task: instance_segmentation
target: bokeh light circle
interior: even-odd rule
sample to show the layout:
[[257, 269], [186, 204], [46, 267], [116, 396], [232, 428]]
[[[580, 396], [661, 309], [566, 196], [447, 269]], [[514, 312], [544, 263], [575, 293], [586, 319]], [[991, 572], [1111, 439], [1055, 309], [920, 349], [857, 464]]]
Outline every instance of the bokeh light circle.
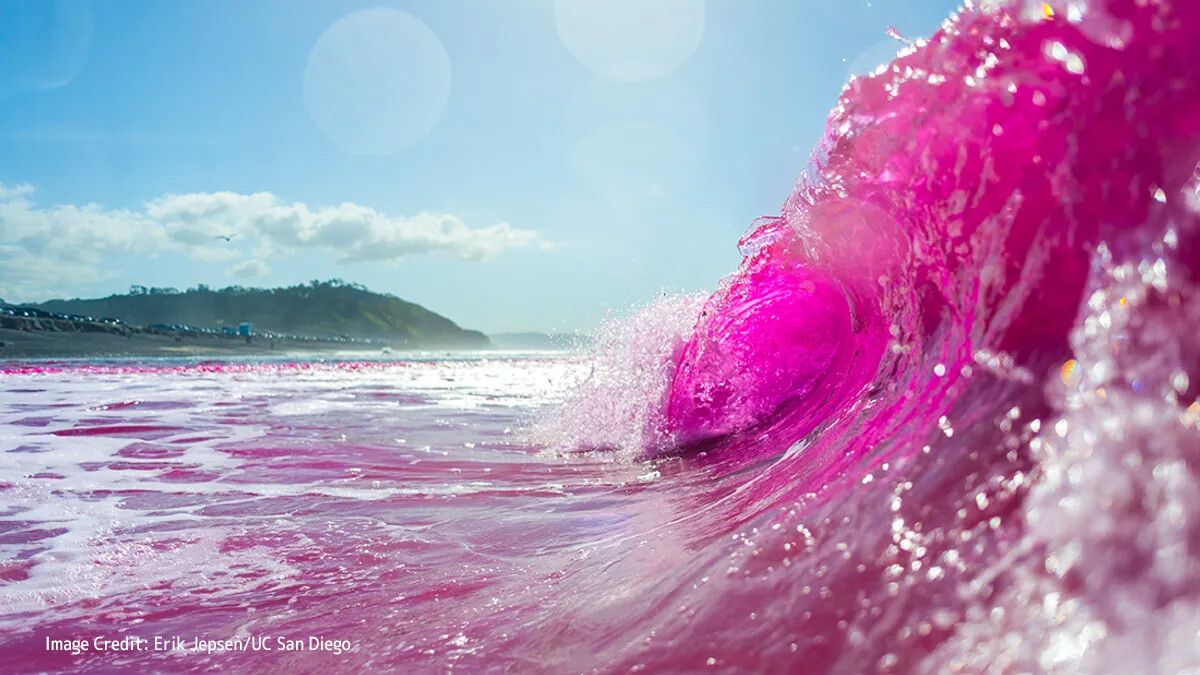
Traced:
[[303, 100], [315, 123], [330, 139], [349, 152], [367, 154], [390, 154], [409, 147], [429, 134], [442, 116], [451, 90], [451, 63], [442, 43], [427, 25], [409, 14], [391, 9], [375, 8], [352, 13], [335, 22], [318, 40], [310, 54], [304, 76]]
[[661, 78], [673, 72], [694, 54], [700, 43], [704, 31], [706, 10], [705, 0], [554, 0], [554, 15], [559, 36], [570, 53], [585, 66], [603, 77], [622, 82], [641, 82]]
[[84, 0], [7, 0], [8, 4], [0, 9], [0, 95], [25, 91], [52, 90], [69, 84], [82, 70], [88, 59], [94, 31], [92, 11], [89, 3]]

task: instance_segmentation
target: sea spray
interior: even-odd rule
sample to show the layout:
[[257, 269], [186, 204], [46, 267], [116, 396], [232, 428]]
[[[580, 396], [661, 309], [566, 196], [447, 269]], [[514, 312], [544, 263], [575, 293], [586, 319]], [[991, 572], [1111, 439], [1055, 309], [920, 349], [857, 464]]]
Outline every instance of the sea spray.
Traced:
[[587, 376], [570, 393], [563, 405], [541, 420], [534, 431], [536, 440], [558, 450], [613, 450], [627, 459], [640, 457], [674, 445], [666, 420], [666, 397], [685, 341], [689, 338], [705, 298], [703, 294], [683, 295], [664, 294], [627, 316], [612, 316], [596, 331], [595, 344], [587, 358]]

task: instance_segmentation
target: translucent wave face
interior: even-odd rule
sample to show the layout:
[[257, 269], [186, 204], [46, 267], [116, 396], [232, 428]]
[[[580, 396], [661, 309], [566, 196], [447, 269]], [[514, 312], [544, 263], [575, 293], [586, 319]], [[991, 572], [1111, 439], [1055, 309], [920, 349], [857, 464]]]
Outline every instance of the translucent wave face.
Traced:
[[676, 443], [684, 444], [711, 437], [725, 435], [752, 427], [789, 404], [802, 405], [803, 398], [828, 374], [842, 345], [854, 339], [848, 302], [841, 288], [826, 275], [793, 262], [761, 254], [753, 268], [730, 282], [709, 302], [682, 354], [680, 366], [672, 382], [667, 412], [668, 425]]

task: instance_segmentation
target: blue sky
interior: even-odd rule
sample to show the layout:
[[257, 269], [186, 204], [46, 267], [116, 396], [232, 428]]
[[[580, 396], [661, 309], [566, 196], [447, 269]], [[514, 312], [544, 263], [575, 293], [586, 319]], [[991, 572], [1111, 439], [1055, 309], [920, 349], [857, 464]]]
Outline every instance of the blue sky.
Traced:
[[564, 0], [389, 2], [3, 0], [0, 14], [0, 298], [15, 302], [124, 292], [130, 286], [272, 286], [337, 277], [418, 302], [466, 326], [489, 331], [588, 330], [610, 310], [622, 311], [661, 292], [709, 290], [738, 264], [736, 241], [755, 217], [778, 212], [823, 130], [824, 121], [850, 71], [867, 71], [901, 46], [886, 35], [888, 25], [911, 37], [930, 35], [956, 4], [937, 0], [759, 0]]

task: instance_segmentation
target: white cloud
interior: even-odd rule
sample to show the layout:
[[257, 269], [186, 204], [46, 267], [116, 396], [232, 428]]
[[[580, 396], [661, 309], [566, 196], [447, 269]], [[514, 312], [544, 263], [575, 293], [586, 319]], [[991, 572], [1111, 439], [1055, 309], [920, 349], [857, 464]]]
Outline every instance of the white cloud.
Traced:
[[169, 244], [166, 228], [139, 213], [125, 210], [106, 210], [96, 204], [41, 207], [32, 201], [33, 189], [26, 185], [10, 189], [0, 185], [0, 241], [16, 246], [33, 255], [76, 265], [95, 265], [109, 255], [125, 253], [137, 253], [161, 250]]
[[271, 270], [267, 264], [259, 260], [247, 260], [226, 270], [226, 275], [244, 279], [263, 277], [269, 274]]
[[100, 269], [85, 265], [57, 263], [32, 254], [16, 246], [0, 245], [0, 299], [11, 302], [17, 302], [54, 297], [72, 297], [71, 287], [102, 280], [106, 276]]
[[[0, 268], [0, 288], [19, 289], [22, 294], [42, 295], [59, 286], [105, 278], [103, 263], [115, 255], [151, 255], [169, 251], [180, 252], [199, 262], [229, 262], [251, 250], [256, 257], [279, 256], [304, 249], [326, 250], [339, 263], [392, 262], [416, 255], [432, 254], [459, 260], [479, 260], [514, 249], [534, 247], [548, 248], [535, 231], [515, 228], [505, 222], [472, 229], [452, 213], [422, 213], [409, 217], [392, 216], [354, 203], [315, 208], [299, 202], [287, 203], [269, 193], [242, 194], [226, 192], [167, 195], [149, 201], [139, 210], [107, 209], [95, 204], [42, 206], [35, 202], [31, 185], [0, 186], [0, 242], [6, 243], [7, 261]], [[240, 276], [267, 269], [264, 262], [252, 259], [227, 271]]]
[[212, 241], [215, 235], [235, 235], [258, 240], [273, 250], [283, 252], [306, 248], [324, 249], [336, 254], [338, 262], [391, 261], [415, 255], [432, 253], [465, 260], [478, 260], [512, 249], [529, 247], [538, 243], [537, 232], [513, 228], [506, 222], [472, 230], [456, 215], [428, 212], [409, 217], [392, 217], [365, 206], [350, 203], [313, 209], [302, 203], [285, 203], [269, 193], [243, 194], [221, 192], [164, 196], [147, 204], [146, 213], [157, 222], [165, 223], [172, 239], [182, 244], [197, 245]]

